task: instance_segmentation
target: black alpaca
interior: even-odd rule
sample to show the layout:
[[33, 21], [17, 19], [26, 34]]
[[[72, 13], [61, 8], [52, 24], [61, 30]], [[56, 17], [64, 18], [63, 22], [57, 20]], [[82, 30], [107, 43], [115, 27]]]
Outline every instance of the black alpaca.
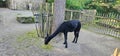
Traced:
[[62, 23], [52, 35], [45, 37], [45, 44], [47, 45], [51, 39], [55, 37], [57, 34], [61, 32], [62, 33], [64, 33], [64, 39], [65, 37], [64, 45], [65, 43], [65, 47], [66, 49], [68, 45], [67, 44], [67, 33], [69, 32], [73, 32], [74, 30], [74, 34], [75, 36], [73, 41], [71, 42], [76, 43], [77, 43], [78, 38], [79, 36], [79, 32], [81, 28], [81, 24], [79, 20], [70, 20], [72, 21], [67, 21]]

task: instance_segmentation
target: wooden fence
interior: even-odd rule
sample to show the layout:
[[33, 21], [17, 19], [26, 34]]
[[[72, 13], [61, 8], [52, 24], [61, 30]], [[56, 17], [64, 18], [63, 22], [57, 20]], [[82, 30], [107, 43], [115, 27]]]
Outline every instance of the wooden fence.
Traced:
[[99, 29], [99, 31], [98, 32], [109, 35], [120, 38], [120, 15], [115, 13], [107, 13], [109, 14], [103, 13], [97, 13], [96, 16], [95, 22], [98, 27], [95, 27]]
[[73, 10], [66, 10], [66, 14], [65, 19], [67, 20], [78, 19], [82, 22], [83, 28], [85, 28], [94, 32], [105, 34], [110, 35], [115, 37], [120, 38], [120, 15], [115, 13], [105, 13], [107, 14], [103, 13], [96, 13], [96, 11], [94, 10], [85, 10], [81, 11]]

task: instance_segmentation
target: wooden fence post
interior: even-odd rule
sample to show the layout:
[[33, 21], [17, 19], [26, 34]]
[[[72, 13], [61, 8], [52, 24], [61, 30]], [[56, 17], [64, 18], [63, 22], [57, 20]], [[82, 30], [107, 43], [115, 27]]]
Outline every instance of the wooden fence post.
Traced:
[[72, 10], [70, 14], [72, 14], [70, 16], [70, 20], [72, 20], [73, 16], [73, 12]]

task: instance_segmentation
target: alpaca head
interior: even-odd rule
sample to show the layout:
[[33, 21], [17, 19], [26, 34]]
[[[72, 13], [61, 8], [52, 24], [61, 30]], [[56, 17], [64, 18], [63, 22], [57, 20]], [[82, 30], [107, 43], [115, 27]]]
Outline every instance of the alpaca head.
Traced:
[[48, 44], [50, 40], [48, 34], [47, 34], [46, 38], [45, 36], [44, 44], [47, 45]]

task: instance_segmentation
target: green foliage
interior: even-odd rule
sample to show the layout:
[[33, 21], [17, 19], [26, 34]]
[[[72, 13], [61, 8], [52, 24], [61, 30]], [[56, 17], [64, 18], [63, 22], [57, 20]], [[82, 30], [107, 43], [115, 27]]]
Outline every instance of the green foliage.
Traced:
[[[75, 9], [80, 10], [88, 7], [86, 5], [90, 3], [92, 0], [66, 0], [66, 8], [69, 9], [73, 9], [77, 10]], [[50, 3], [54, 2], [54, 0], [46, 0], [46, 2]]]
[[90, 0], [66, 0], [66, 8], [69, 9], [78, 9], [78, 10], [86, 8], [86, 5], [90, 3], [92, 1]]
[[116, 2], [116, 4], [120, 4], [120, 0], [116, 0], [115, 4]]
[[55, 2], [53, 1], [55, 0], [46, 0], [46, 2], [51, 3]]
[[117, 5], [120, 5], [120, 0], [97, 0], [93, 1], [90, 5], [89, 3], [89, 9], [95, 9], [99, 12], [109, 13], [110, 12], [114, 12], [118, 13], [117, 9], [113, 8]]
[[109, 7], [105, 6], [102, 4], [98, 2], [95, 2], [91, 3], [91, 4], [89, 8], [90, 9], [95, 9], [99, 12], [105, 12], [105, 13], [109, 11], [109, 9], [108, 11]]
[[[99, 12], [103, 12], [106, 13], [110, 12], [114, 12], [118, 13], [118, 12], [114, 7], [114, 6], [119, 7], [118, 5], [120, 5], [120, 0], [66, 0], [66, 7], [67, 9], [76, 10], [89, 9], [95, 9]], [[47, 0], [47, 2], [49, 2], [50, 3], [55, 1], [53, 0]]]

